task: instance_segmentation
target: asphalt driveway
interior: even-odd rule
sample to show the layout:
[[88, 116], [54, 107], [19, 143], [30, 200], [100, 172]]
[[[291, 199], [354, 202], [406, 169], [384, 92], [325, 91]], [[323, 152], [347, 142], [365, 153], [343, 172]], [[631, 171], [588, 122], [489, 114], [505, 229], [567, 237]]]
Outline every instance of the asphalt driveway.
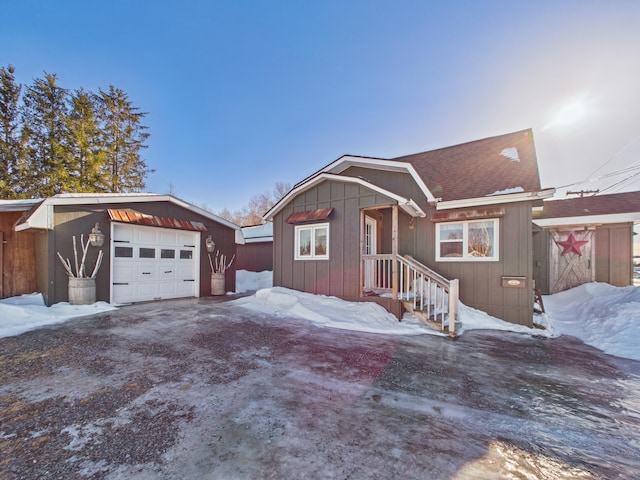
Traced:
[[0, 340], [0, 478], [219, 479], [325, 479], [640, 478], [640, 363], [608, 356], [571, 338], [547, 339], [500, 332], [470, 332], [455, 340], [427, 335], [407, 337], [367, 334], [320, 327], [302, 320], [277, 318], [244, 310], [223, 299], [204, 298], [137, 305]]

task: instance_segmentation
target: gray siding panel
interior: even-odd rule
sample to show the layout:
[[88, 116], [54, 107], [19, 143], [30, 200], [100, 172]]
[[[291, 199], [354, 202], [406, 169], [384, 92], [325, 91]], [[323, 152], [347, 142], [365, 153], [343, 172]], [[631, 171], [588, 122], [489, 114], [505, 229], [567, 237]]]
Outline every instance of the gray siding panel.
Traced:
[[[326, 181], [298, 195], [274, 217], [274, 285], [315, 293], [345, 297], [358, 297], [360, 292], [360, 209], [391, 204], [389, 199], [361, 186], [340, 182]], [[331, 206], [334, 210], [329, 220], [330, 226], [330, 260], [308, 261], [294, 260], [294, 225], [287, 224], [284, 220], [293, 212], [312, 210]]]
[[[533, 243], [531, 229], [531, 207], [529, 203], [505, 204], [505, 216], [500, 219], [499, 248], [499, 261], [493, 262], [435, 262], [435, 245], [424, 245], [424, 252], [419, 245], [420, 252], [418, 260], [422, 261], [439, 273], [450, 279], [458, 278], [460, 282], [460, 299], [464, 304], [484, 311], [492, 315], [507, 321], [532, 327], [533, 309], [532, 297], [533, 255]], [[524, 276], [526, 280], [526, 288], [502, 288], [502, 276]], [[427, 221], [428, 238], [435, 238], [435, 225]]]
[[533, 229], [533, 247], [534, 251], [533, 256], [534, 271], [533, 275], [536, 282], [537, 287], [542, 294], [549, 294], [550, 289], [549, 282], [549, 249], [548, 247], [550, 239], [549, 230], [534, 226]]
[[597, 227], [595, 234], [595, 244], [596, 252], [595, 267], [596, 281], [609, 283], [615, 286], [629, 286], [632, 282], [633, 223], [619, 224]]

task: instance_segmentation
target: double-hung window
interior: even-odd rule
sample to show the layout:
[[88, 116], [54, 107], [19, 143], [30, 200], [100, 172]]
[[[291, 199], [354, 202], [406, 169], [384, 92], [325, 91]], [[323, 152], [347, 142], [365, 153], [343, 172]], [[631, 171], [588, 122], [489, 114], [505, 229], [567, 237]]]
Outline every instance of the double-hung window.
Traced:
[[295, 260], [324, 260], [329, 258], [329, 223], [321, 223], [323, 224], [303, 225], [299, 225], [295, 226]]
[[498, 249], [499, 218], [491, 219], [460, 222], [440, 223], [436, 224], [436, 261], [495, 261], [499, 260]]

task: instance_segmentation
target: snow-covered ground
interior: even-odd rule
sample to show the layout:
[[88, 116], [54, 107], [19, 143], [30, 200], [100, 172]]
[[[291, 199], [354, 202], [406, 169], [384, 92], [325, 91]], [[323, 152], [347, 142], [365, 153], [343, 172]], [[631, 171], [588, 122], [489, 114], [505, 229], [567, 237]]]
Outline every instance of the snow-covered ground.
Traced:
[[75, 317], [85, 316], [117, 309], [116, 307], [104, 302], [97, 302], [91, 305], [71, 305], [67, 302], [63, 302], [47, 307], [41, 293], [33, 293], [0, 300], [0, 338], [17, 335], [44, 326], [60, 323]]
[[[633, 286], [621, 288], [602, 283], [589, 283], [561, 293], [543, 297], [546, 313], [535, 317], [534, 322], [543, 327], [531, 329], [506, 322], [464, 305], [460, 309], [460, 321], [462, 326], [458, 333], [476, 329], [503, 330], [538, 336], [556, 337], [562, 335], [571, 335], [609, 354], [640, 361], [640, 287]], [[398, 335], [441, 334], [419, 323], [413, 316], [406, 314], [401, 323], [376, 303], [347, 302], [333, 297], [309, 294], [279, 287], [272, 287], [271, 272], [254, 272], [239, 271], [237, 277], [237, 292], [257, 291], [253, 295], [232, 301], [237, 306], [276, 316], [301, 318], [329, 327], [373, 333]], [[74, 317], [85, 316], [116, 308], [102, 301], [90, 306], [73, 306], [63, 302], [46, 308], [40, 293], [0, 300], [0, 337], [13, 336], [41, 326], [62, 322]]]

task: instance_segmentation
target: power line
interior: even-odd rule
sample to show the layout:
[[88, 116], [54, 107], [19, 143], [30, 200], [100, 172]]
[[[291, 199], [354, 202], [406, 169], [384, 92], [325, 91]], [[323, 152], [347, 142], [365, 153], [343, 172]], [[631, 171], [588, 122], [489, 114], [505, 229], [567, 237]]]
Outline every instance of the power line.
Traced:
[[601, 170], [612, 161], [632, 145], [639, 139], [640, 139], [640, 135], [638, 135], [634, 138], [605, 162], [593, 172], [589, 175], [587, 177], [584, 182], [589, 181], [589, 179], [599, 171]]
[[618, 186], [618, 188], [614, 191], [620, 191], [623, 187], [632, 182], [629, 181], [636, 177], [640, 175], [640, 171], [637, 172], [610, 186], [601, 190], [601, 192], [603, 192], [609, 190]]

